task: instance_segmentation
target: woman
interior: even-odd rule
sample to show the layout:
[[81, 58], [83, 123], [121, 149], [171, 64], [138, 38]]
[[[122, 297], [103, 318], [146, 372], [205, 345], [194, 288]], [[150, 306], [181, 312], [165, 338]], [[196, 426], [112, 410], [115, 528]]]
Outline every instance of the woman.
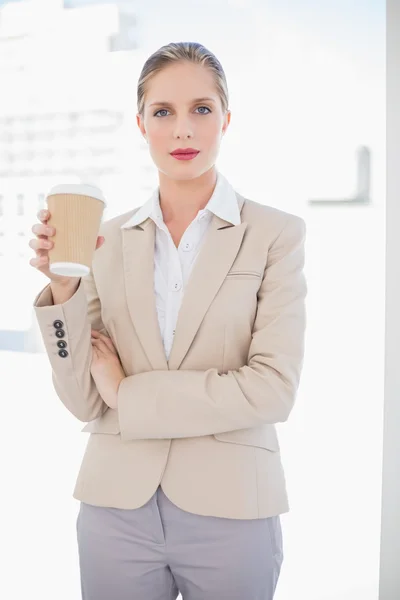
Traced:
[[159, 173], [159, 186], [144, 205], [102, 223], [91, 274], [80, 279], [55, 276], [48, 271], [48, 251], [54, 231], [45, 231], [49, 215], [40, 215], [40, 222], [31, 229], [38, 236], [29, 243], [37, 255], [29, 262], [52, 280], [36, 298], [33, 304], [51, 365], [55, 390], [68, 410], [87, 425], [82, 429], [90, 434], [73, 495], [80, 501], [77, 530], [83, 600], [171, 600], [181, 593], [184, 600], [272, 600], [283, 560], [280, 515], [289, 509], [275, 423], [286, 421], [293, 407], [302, 368], [304, 349], [306, 283], [304, 273], [305, 222], [301, 217], [249, 200], [237, 193], [215, 166], [220, 144], [231, 120], [224, 71], [214, 55], [198, 43], [172, 43], [161, 48], [145, 62], [138, 85], [138, 125]]

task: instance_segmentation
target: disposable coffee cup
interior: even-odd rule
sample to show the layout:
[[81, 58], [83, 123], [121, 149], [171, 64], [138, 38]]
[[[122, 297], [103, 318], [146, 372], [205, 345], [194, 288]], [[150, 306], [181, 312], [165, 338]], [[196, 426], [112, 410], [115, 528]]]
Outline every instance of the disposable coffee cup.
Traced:
[[50, 213], [50, 219], [46, 222], [49, 226], [54, 227], [56, 232], [54, 236], [48, 236], [54, 245], [49, 251], [49, 269], [51, 273], [68, 277], [82, 277], [90, 273], [103, 213], [106, 206], [106, 202], [101, 190], [95, 186], [84, 184], [60, 184], [52, 187], [46, 196], [47, 206]]

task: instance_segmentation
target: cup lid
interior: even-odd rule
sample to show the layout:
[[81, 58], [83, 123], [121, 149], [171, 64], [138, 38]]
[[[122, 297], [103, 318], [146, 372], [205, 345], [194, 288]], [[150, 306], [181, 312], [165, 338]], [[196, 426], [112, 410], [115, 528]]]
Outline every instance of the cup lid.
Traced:
[[56, 194], [71, 193], [81, 195], [90, 196], [100, 200], [107, 206], [106, 201], [102, 192], [98, 187], [90, 184], [70, 183], [66, 183], [53, 186], [50, 190], [47, 195], [48, 196]]

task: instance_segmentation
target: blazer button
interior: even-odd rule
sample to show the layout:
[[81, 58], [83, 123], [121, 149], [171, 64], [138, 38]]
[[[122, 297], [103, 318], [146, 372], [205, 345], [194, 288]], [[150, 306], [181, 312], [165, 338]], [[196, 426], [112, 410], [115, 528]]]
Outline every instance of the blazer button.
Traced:
[[65, 350], [61, 350], [58, 352], [59, 356], [64, 358], [68, 356], [68, 352]]
[[59, 329], [61, 329], [63, 326], [63, 322], [60, 320], [55, 320], [53, 324], [54, 328]]
[[58, 329], [55, 334], [58, 338], [63, 338], [65, 335], [65, 333], [63, 329]]
[[57, 344], [58, 347], [61, 348], [66, 348], [67, 344], [65, 341], [58, 341]]

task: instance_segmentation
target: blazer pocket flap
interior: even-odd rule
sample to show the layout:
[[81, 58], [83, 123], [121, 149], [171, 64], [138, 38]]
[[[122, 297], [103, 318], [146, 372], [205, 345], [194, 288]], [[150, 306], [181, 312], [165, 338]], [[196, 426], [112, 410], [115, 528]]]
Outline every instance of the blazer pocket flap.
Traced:
[[262, 273], [257, 271], [249, 270], [241, 270], [233, 269], [229, 271], [228, 272], [226, 276], [227, 277], [231, 277], [256, 278], [260, 279], [262, 277]]
[[118, 412], [113, 409], [108, 409], [104, 414], [97, 418], [87, 423], [81, 430], [81, 432], [100, 433], [116, 434], [120, 433], [120, 428], [118, 416]]
[[214, 434], [214, 437], [220, 441], [260, 447], [272, 451], [280, 451], [280, 446], [276, 430], [274, 425], [267, 424], [259, 427], [249, 428], [224, 432]]

